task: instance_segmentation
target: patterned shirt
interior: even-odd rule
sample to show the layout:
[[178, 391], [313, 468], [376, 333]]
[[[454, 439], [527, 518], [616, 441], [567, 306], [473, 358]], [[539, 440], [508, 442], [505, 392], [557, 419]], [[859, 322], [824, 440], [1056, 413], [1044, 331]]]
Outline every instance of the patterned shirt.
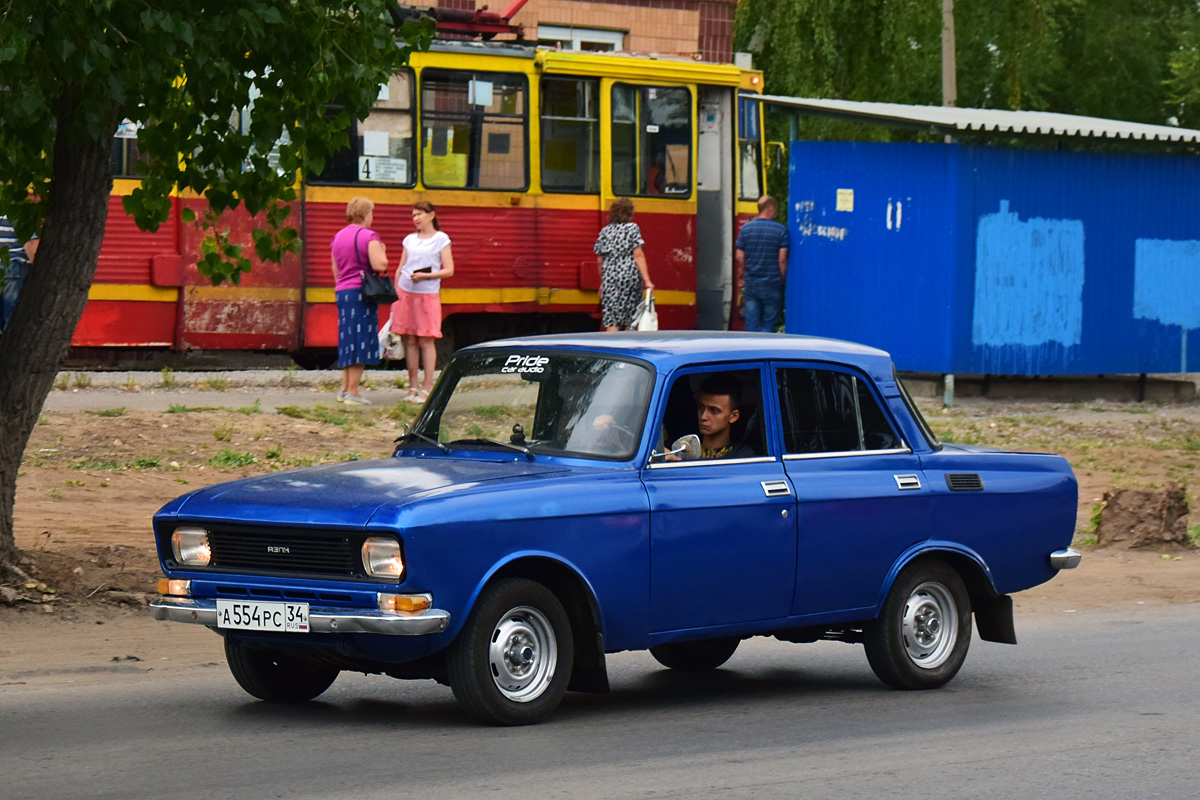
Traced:
[[783, 280], [779, 269], [779, 254], [781, 249], [788, 247], [788, 235], [786, 227], [774, 220], [755, 218], [742, 225], [734, 246], [745, 253], [745, 269], [744, 274], [747, 281], [754, 281], [762, 283], [781, 284]]

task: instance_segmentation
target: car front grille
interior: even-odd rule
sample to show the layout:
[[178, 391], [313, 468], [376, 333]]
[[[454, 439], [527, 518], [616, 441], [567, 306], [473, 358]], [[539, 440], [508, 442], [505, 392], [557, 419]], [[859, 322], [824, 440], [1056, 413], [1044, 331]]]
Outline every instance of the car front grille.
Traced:
[[242, 570], [272, 574], [316, 576], [334, 578], [365, 578], [360, 553], [363, 537], [359, 535], [305, 531], [276, 531], [249, 529], [222, 529], [216, 530], [209, 528], [209, 539], [212, 555], [209, 569], [225, 572]]

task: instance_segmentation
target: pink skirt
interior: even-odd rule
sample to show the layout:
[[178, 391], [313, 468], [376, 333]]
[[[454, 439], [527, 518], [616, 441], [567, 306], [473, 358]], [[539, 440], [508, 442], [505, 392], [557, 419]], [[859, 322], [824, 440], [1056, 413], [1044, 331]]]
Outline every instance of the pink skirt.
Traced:
[[442, 338], [441, 326], [442, 322], [440, 298], [438, 293], [411, 293], [397, 286], [398, 299], [391, 307], [391, 332], [401, 335], [414, 335], [427, 338]]

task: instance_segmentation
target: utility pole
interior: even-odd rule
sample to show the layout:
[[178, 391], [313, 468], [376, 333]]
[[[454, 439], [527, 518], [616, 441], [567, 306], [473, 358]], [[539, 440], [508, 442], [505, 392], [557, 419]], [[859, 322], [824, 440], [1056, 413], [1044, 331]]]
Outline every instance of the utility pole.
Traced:
[[942, 84], [943, 106], [954, 107], [957, 103], [956, 74], [954, 9], [953, 0], [942, 0], [942, 16], [943, 20], [942, 41]]

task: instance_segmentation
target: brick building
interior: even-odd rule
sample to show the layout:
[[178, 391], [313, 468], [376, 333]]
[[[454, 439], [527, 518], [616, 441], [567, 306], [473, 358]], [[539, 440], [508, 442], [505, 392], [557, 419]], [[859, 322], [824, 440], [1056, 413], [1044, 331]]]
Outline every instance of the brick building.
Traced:
[[[737, 0], [529, 0], [513, 17], [511, 22], [524, 27], [524, 40], [544, 45], [580, 50], [606, 50], [690, 57], [699, 60], [724, 63], [732, 62], [733, 21]], [[476, 0], [437, 0], [440, 7], [463, 11], [476, 11]], [[505, 8], [492, 6], [486, 10], [501, 14]]]

